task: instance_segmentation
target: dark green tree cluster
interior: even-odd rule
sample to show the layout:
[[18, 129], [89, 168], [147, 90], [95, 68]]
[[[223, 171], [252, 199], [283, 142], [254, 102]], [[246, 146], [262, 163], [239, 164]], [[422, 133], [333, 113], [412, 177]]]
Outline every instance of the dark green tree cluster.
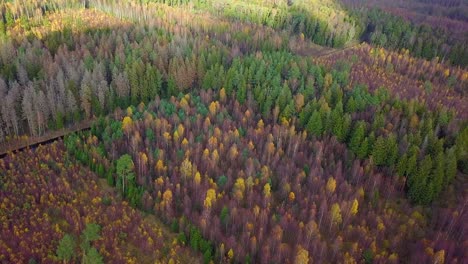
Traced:
[[363, 35], [363, 39], [375, 45], [394, 50], [408, 49], [413, 56], [429, 59], [428, 60], [438, 57], [442, 60], [447, 60], [456, 65], [466, 66], [468, 63], [467, 41], [454, 38], [451, 33], [444, 29], [440, 28], [431, 27], [425, 24], [415, 24], [407, 21], [402, 18], [375, 8], [367, 11], [361, 11], [360, 13], [364, 19], [366, 30]]

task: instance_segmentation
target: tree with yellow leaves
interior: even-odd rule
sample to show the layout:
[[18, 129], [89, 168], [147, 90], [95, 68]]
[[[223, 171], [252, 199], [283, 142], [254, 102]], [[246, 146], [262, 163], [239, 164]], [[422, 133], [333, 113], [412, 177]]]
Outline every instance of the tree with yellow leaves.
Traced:
[[230, 262], [233, 260], [234, 256], [234, 252], [232, 248], [228, 251], [228, 258]]
[[309, 252], [304, 248], [300, 245], [299, 244], [297, 251], [294, 263], [297, 264], [308, 264], [309, 262]]
[[336, 180], [332, 177], [330, 177], [327, 182], [326, 187], [327, 192], [331, 193], [335, 193], [334, 192], [336, 188]]
[[211, 189], [208, 189], [206, 193], [206, 197], [204, 201], [204, 205], [206, 208], [210, 208], [212, 207], [212, 203], [216, 200], [216, 191], [214, 189], [210, 188]]
[[445, 250], [442, 249], [442, 250], [437, 251], [434, 256], [434, 264], [441, 264], [445, 263]]
[[289, 201], [293, 202], [295, 199], [295, 193], [291, 191], [289, 194], [288, 199], [289, 197]]
[[338, 203], [334, 203], [331, 208], [330, 215], [331, 220], [330, 227], [330, 231], [333, 225], [337, 225], [341, 224], [342, 220], [341, 210], [340, 207]]
[[128, 116], [124, 117], [124, 118], [122, 122], [122, 128], [127, 134], [127, 136], [130, 132], [132, 123], [133, 123], [132, 118]]
[[303, 107], [305, 103], [304, 100], [304, 95], [301, 93], [299, 93], [294, 97], [295, 101], [295, 107], [298, 113], [299, 111], [300, 113], [300, 111]]
[[268, 198], [271, 196], [271, 187], [269, 183], [266, 183], [264, 186], [263, 191], [263, 193], [267, 199]]
[[177, 128], [178, 135], [181, 137], [184, 135], [185, 128], [184, 128], [183, 124], [179, 124]]
[[217, 108], [217, 104], [214, 100], [213, 102], [211, 102], [209, 106], [209, 110], [212, 116], [215, 116], [216, 114]]
[[243, 178], [237, 178], [237, 179], [234, 185], [234, 198], [235, 196], [237, 200], [240, 201], [243, 199], [245, 188], [245, 182]]
[[201, 181], [201, 176], [200, 172], [197, 171], [195, 174], [194, 181], [197, 187], [200, 183]]
[[184, 179], [185, 180], [187, 179], [185, 178], [190, 178], [192, 175], [192, 164], [188, 158], [186, 158], [182, 163], [180, 169], [180, 171]]
[[163, 200], [166, 204], [172, 201], [172, 196], [173, 198], [172, 191], [169, 189], [167, 189], [163, 194]]
[[358, 212], [358, 208], [359, 204], [357, 200], [358, 199], [354, 199], [350, 210], [351, 215], [356, 215]]
[[156, 171], [159, 172], [163, 172], [165, 169], [164, 163], [163, 161], [159, 159], [156, 164]]
[[227, 102], [226, 101], [226, 91], [224, 87], [220, 89], [219, 94], [219, 100], [223, 103]]
[[215, 149], [212, 153], [211, 157], [213, 162], [216, 164], [217, 163], [219, 159], [219, 155], [217, 150]]
[[233, 144], [230, 149], [229, 154], [231, 160], [233, 160], [237, 157], [238, 153], [237, 145], [235, 144]]

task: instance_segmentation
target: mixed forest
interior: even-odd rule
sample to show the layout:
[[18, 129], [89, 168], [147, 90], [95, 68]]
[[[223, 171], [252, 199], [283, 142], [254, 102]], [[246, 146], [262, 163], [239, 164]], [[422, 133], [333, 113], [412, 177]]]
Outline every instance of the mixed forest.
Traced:
[[462, 1], [305, 0], [297, 1], [273, 0], [87, 0], [30, 0], [26, 1], [3, 1], [0, 8], [0, 263], [276, 263], [463, 263], [467, 262], [468, 230], [468, 72], [466, 3]]

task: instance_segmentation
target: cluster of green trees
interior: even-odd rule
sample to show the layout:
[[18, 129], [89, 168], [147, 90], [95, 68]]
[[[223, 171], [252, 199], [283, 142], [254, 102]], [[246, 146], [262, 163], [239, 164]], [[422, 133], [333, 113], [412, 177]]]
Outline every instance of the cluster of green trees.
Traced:
[[[141, 198], [143, 194], [143, 189], [137, 185], [135, 178], [135, 165], [130, 155], [124, 154], [115, 162], [106, 167], [101, 162], [96, 162], [96, 158], [108, 156], [107, 155], [104, 150], [103, 146], [94, 147], [90, 146], [83, 147], [80, 138], [84, 137], [90, 133], [89, 130], [81, 133], [68, 135], [65, 139], [65, 145], [69, 154], [74, 156], [78, 161], [87, 166], [101, 178], [105, 178], [110, 186], [114, 186], [121, 192], [122, 196], [128, 200], [132, 206], [139, 206], [141, 203]], [[114, 125], [109, 126], [110, 130], [117, 129], [112, 132], [114, 140], [123, 136], [120, 122], [114, 122]], [[103, 131], [98, 128], [99, 124], [105, 124], [102, 117], [101, 117], [92, 128], [92, 133], [102, 133]]]
[[[454, 143], [455, 135], [444, 135], [453, 116], [449, 111], [431, 112], [422, 104], [392, 98], [386, 89], [382, 88], [373, 93], [369, 92], [365, 85], [358, 85], [350, 90], [343, 89], [349, 84], [350, 65], [340, 61], [333, 70], [329, 71], [308, 61], [287, 53], [277, 53], [264, 53], [260, 59], [256, 56], [247, 56], [241, 59], [235, 59], [229, 68], [220, 72], [216, 66], [207, 71], [206, 77], [212, 71], [223, 77], [225, 84], [216, 84], [206, 80], [203, 86], [205, 89], [224, 87], [227, 94], [235, 96], [240, 103], [245, 103], [250, 93], [265, 118], [278, 122], [285, 120], [293, 120], [297, 118], [299, 127], [305, 129], [311, 136], [320, 137], [333, 134], [339, 141], [347, 144], [357, 157], [363, 159], [371, 156], [375, 165], [392, 168], [401, 176], [406, 176], [411, 200], [416, 202], [427, 204], [437, 197], [443, 188], [455, 177], [457, 165], [456, 145]], [[370, 112], [374, 114], [362, 116], [364, 112]], [[392, 119], [393, 125], [389, 124]]]
[[453, 36], [453, 34], [446, 29], [425, 24], [416, 24], [406, 20], [398, 16], [385, 12], [380, 9], [375, 8], [370, 10], [358, 11], [362, 18], [361, 24], [365, 30], [361, 39], [375, 45], [394, 50], [408, 49], [413, 56], [431, 60], [436, 57], [441, 61], [449, 61], [451, 64], [464, 66], [468, 65], [468, 48], [466, 43], [466, 39], [460, 39]]
[[[92, 247], [92, 242], [100, 238], [100, 233], [101, 227], [97, 224], [91, 223], [86, 225], [85, 229], [83, 230], [79, 240], [80, 241], [79, 245], [81, 254], [81, 263], [86, 264], [104, 264], [103, 258], [95, 247]], [[61, 240], [60, 240], [56, 250], [56, 254], [59, 260], [63, 261], [65, 263], [75, 260], [78, 255], [76, 238], [69, 234], [65, 234]]]

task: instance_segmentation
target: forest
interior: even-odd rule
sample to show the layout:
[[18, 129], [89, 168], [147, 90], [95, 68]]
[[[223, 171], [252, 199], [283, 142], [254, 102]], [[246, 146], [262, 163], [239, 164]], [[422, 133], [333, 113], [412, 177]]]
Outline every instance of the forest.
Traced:
[[0, 11], [0, 263], [374, 263], [463, 263], [467, 260], [468, 136], [467, 6], [463, 1], [370, 1], [196, 0], [30, 0], [1, 2]]

